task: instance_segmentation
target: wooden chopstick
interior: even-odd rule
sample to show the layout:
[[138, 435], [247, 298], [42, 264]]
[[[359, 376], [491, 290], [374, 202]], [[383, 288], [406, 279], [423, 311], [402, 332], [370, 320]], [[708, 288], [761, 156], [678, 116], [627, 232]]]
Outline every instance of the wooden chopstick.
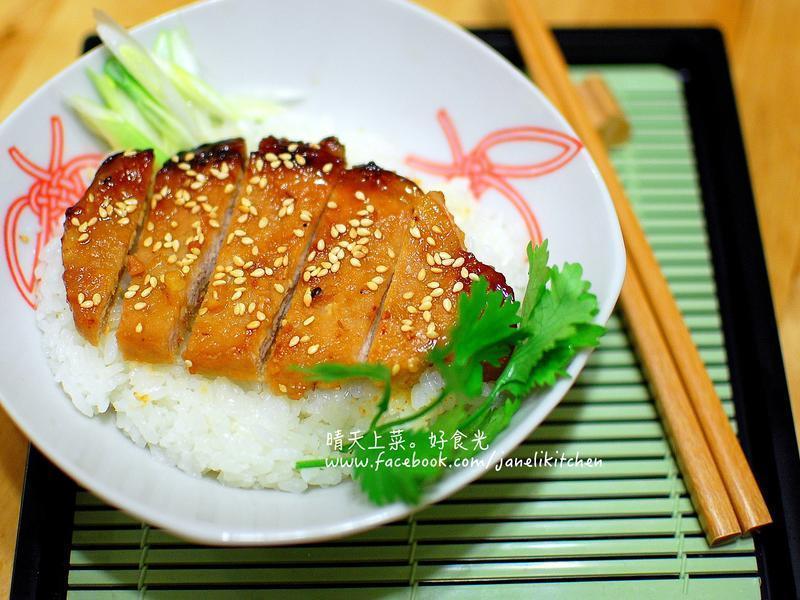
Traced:
[[726, 490], [695, 414], [689, 400], [655, 316], [646, 298], [636, 269], [629, 269], [621, 294], [621, 301], [624, 309], [623, 314], [631, 332], [634, 344], [654, 393], [658, 410], [665, 429], [674, 449], [681, 472], [709, 544], [714, 546], [741, 536], [741, 530]]
[[[702, 433], [720, 474], [742, 530], [748, 532], [771, 522], [768, 510], [752, 473], [678, 307], [598, 134], [593, 127], [580, 98], [570, 80], [565, 61], [553, 36], [542, 20], [531, 0], [507, 0], [513, 29], [525, 61], [543, 91], [559, 106], [580, 136], [603, 176], [615, 205], [630, 257], [628, 285], [633, 281], [639, 282], [646, 302], [655, 318], [662, 337], [672, 358], [672, 368], [676, 370], [702, 429]], [[642, 307], [627, 302], [635, 294], [626, 294], [623, 288], [622, 307], [631, 325], [640, 318]], [[674, 437], [686, 435], [682, 430], [673, 430]], [[640, 338], [640, 346], [645, 346], [646, 338]], [[658, 368], [670, 368], [668, 363]], [[632, 327], [632, 333], [636, 336], [636, 328]], [[642, 355], [644, 361], [649, 351]], [[662, 398], [661, 403], [672, 397]]]
[[[741, 531], [735, 513], [700, 426], [695, 416], [655, 316], [644, 294], [638, 273], [634, 265], [629, 264], [620, 299], [633, 340], [648, 376], [665, 429], [670, 439], [692, 500], [710, 545], [719, 544], [741, 535]], [[545, 94], [566, 113], [566, 117], [572, 121], [571, 116], [564, 108], [560, 89], [556, 79], [547, 67], [539, 36], [528, 35], [526, 24], [531, 20], [519, 10], [518, 3], [511, 1], [508, 5], [515, 36], [519, 41], [521, 51], [532, 76]]]

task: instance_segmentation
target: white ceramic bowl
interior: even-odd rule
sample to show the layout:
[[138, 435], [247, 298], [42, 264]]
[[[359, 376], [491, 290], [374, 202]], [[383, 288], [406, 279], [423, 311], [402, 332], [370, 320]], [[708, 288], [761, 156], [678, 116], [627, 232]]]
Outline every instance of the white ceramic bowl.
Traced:
[[[150, 45], [159, 29], [181, 25], [188, 29], [207, 78], [221, 90], [241, 90], [243, 85], [299, 89], [307, 93], [307, 110], [327, 113], [344, 130], [362, 127], [389, 140], [404, 153], [455, 166], [450, 171], [469, 175], [483, 202], [496, 203], [497, 210], [518, 211], [531, 230], [549, 239], [553, 262], [580, 261], [601, 305], [597, 321], [605, 324], [619, 295], [625, 268], [624, 248], [612, 204], [595, 166], [562, 117], [525, 77], [491, 49], [461, 29], [413, 5], [395, 0], [307, 0], [301, 3], [254, 0], [220, 0], [193, 5], [161, 17], [135, 30], [136, 37]], [[31, 305], [32, 267], [37, 237], [42, 240], [81, 191], [81, 170], [105, 151], [66, 108], [64, 97], [92, 93], [83, 69], [102, 65], [107, 53], [99, 48], [78, 60], [35, 93], [0, 126], [0, 148], [18, 148], [0, 156], [0, 213], [3, 217], [6, 261], [0, 264], [0, 327], [5, 341], [0, 346], [0, 394], [4, 408], [38, 448], [71, 477], [108, 502], [144, 520], [192, 540], [226, 544], [276, 544], [326, 539], [356, 532], [406, 516], [414, 508], [401, 504], [375, 507], [350, 482], [297, 495], [269, 490], [240, 490], [190, 476], [149, 456], [106, 420], [81, 416], [53, 380], [44, 357]], [[546, 417], [567, 392], [572, 380], [563, 380], [545, 393], [528, 400], [490, 449], [497, 458], [510, 452]], [[437, 502], [481, 475], [479, 467], [454, 471], [431, 489], [424, 503]], [[454, 161], [441, 125], [449, 119], [463, 144], [463, 156]], [[588, 357], [586, 352], [575, 358], [568, 371], [576, 377]]]

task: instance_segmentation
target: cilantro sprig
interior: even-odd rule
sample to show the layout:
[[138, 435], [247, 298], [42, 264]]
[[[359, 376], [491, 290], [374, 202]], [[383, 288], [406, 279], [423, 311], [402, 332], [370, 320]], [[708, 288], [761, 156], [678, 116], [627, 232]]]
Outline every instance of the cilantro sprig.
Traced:
[[[458, 316], [445, 345], [435, 347], [427, 357], [444, 378], [444, 388], [434, 400], [418, 411], [393, 421], [384, 421], [391, 398], [391, 373], [385, 365], [325, 363], [303, 370], [311, 381], [329, 382], [366, 378], [383, 387], [373, 420], [363, 439], [371, 439], [392, 432], [429, 414], [449, 398], [453, 398], [453, 406], [439, 415], [429, 425], [406, 430], [402, 445], [396, 444], [387, 463], [383, 447], [354, 444], [348, 456], [353, 459], [353, 476], [372, 502], [381, 505], [400, 500], [412, 504], [419, 501], [426, 486], [439, 479], [454, 459], [476, 456], [507, 427], [527, 396], [534, 391], [553, 385], [558, 378], [567, 376], [567, 367], [577, 352], [597, 345], [605, 329], [591, 322], [598, 310], [597, 299], [591, 292], [580, 265], [567, 263], [561, 268], [548, 265], [549, 253], [546, 241], [537, 247], [528, 246], [529, 277], [523, 302], [510, 301], [481, 278], [472, 285], [469, 294], [461, 293], [458, 304]], [[488, 394], [484, 394], [483, 374], [485, 365], [499, 367], [508, 359]], [[457, 434], [478, 439], [483, 443], [471, 446], [430, 443], [437, 439], [451, 438]], [[325, 467], [325, 459], [297, 462], [297, 468]]]

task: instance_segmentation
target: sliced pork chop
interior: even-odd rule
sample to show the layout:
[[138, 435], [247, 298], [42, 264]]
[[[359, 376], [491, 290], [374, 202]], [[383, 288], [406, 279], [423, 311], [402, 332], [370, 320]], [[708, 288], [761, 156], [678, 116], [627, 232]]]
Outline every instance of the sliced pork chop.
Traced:
[[277, 335], [266, 365], [265, 373], [267, 380], [275, 390], [295, 398], [303, 394], [310, 386], [302, 373], [296, 371], [294, 367], [305, 367], [321, 362], [353, 363], [360, 359], [394, 270], [394, 266], [404, 240], [409, 234], [408, 224], [413, 203], [423, 194], [412, 182], [370, 163], [344, 172], [330, 198], [307, 258], [307, 263]]
[[258, 152], [251, 155], [246, 178], [246, 188], [238, 203], [226, 240], [219, 254], [210, 285], [198, 313], [184, 356], [191, 372], [222, 375], [245, 380], [258, 380], [265, 353], [277, 327], [277, 320], [296, 283], [309, 246], [334, 184], [338, 179], [344, 163], [344, 149], [334, 137], [312, 145], [270, 137], [262, 140]]
[[122, 316], [117, 335], [119, 346], [126, 359], [155, 363], [168, 363], [174, 360], [194, 311], [201, 298], [222, 237], [231, 205], [238, 194], [245, 163], [245, 145], [242, 139], [234, 139], [200, 147], [168, 161], [156, 176], [149, 215], [144, 225], [136, 251], [128, 259], [128, 269], [132, 280], [124, 295]]
[[369, 362], [380, 362], [389, 366], [396, 381], [401, 385], [412, 385], [427, 365], [425, 356], [437, 344], [446, 343], [449, 330], [456, 321], [458, 299], [461, 293], [469, 290], [471, 283], [482, 276], [488, 280], [491, 288], [501, 290], [508, 297], [514, 297], [502, 274], [482, 263], [466, 250], [463, 232], [459, 229], [445, 205], [444, 197], [439, 192], [432, 192], [417, 201], [414, 207], [410, 232], [397, 260], [396, 270], [386, 297], [368, 356]]
[[153, 177], [153, 151], [147, 150], [141, 152], [129, 151], [110, 156], [99, 167], [92, 182], [80, 201], [66, 211], [62, 244], [63, 277], [67, 300], [71, 308], [76, 328], [90, 343], [96, 345], [104, 331], [109, 309], [113, 303], [126, 258], [147, 210], [147, 203]]

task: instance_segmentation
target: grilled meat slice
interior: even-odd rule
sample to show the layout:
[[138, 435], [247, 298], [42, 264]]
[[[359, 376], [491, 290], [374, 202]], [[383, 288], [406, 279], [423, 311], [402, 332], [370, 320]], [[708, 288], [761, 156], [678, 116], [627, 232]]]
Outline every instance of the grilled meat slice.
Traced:
[[280, 315], [296, 283], [310, 243], [329, 196], [344, 164], [344, 149], [334, 137], [312, 145], [270, 137], [262, 140], [258, 152], [251, 155], [246, 178], [246, 188], [238, 203], [227, 237], [218, 257], [213, 276], [194, 325], [184, 356], [191, 372], [222, 375], [249, 380], [258, 379], [265, 354], [272, 339]]
[[62, 244], [63, 277], [67, 300], [71, 308], [76, 328], [91, 344], [97, 344], [104, 330], [109, 309], [112, 305], [128, 253], [136, 238], [137, 231], [147, 210], [147, 201], [153, 177], [153, 151], [148, 150], [139, 152], [130, 151], [109, 156], [98, 169], [93, 181], [80, 201], [66, 211]]
[[277, 335], [266, 364], [265, 375], [271, 387], [296, 399], [310, 387], [303, 374], [293, 369], [327, 361], [352, 363], [361, 359], [374, 322], [393, 273], [396, 260], [404, 239], [410, 235], [408, 223], [414, 201], [422, 195], [418, 188], [410, 181], [370, 163], [344, 172], [332, 193], [307, 258], [307, 263]]
[[128, 270], [132, 279], [124, 295], [123, 310], [117, 337], [121, 351], [127, 359], [153, 363], [172, 362], [182, 342], [186, 329], [201, 298], [221, 240], [231, 205], [238, 193], [245, 163], [245, 145], [243, 140], [236, 139], [202, 146], [179, 157], [174, 157], [157, 173], [148, 217], [143, 228], [136, 251], [128, 257]]
[[381, 362], [391, 367], [394, 378], [401, 385], [412, 385], [426, 365], [425, 356], [437, 344], [446, 343], [448, 332], [456, 320], [458, 298], [463, 291], [468, 291], [472, 282], [482, 276], [488, 280], [491, 288], [501, 290], [508, 297], [513, 297], [513, 290], [506, 284], [504, 276], [489, 266], [479, 262], [464, 246], [464, 237], [445, 205], [444, 198], [439, 192], [431, 192], [416, 202], [412, 218], [411, 235], [407, 237], [398, 258], [395, 273], [385, 299], [368, 358], [369, 362]]

